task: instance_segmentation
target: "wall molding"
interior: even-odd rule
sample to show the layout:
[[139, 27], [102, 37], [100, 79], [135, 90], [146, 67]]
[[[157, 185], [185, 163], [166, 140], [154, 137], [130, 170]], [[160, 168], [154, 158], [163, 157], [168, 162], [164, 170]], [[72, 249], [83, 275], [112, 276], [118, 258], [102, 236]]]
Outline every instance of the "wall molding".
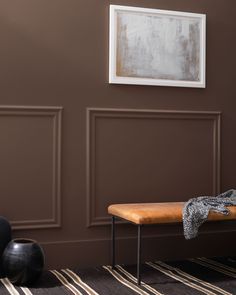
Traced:
[[[226, 234], [236, 232], [236, 229], [232, 227], [234, 227], [233, 221], [227, 220], [223, 221], [219, 221], [213, 222], [215, 225], [217, 224], [221, 226], [223, 228], [217, 229], [207, 229], [200, 227], [199, 232], [199, 236], [221, 234]], [[85, 243], [92, 242], [90, 243], [99, 242], [108, 242], [110, 245], [111, 239], [109, 238], [94, 238], [90, 239], [83, 239], [67, 240], [45, 241], [39, 241], [41, 245], [51, 245], [64, 244]], [[168, 233], [146, 234], [145, 233], [145, 227], [144, 225], [144, 230], [142, 238], [145, 239], [169, 238], [172, 237], [183, 237], [183, 233], [177, 233], [173, 231], [173, 232]], [[129, 236], [117, 236], [116, 239], [118, 241], [132, 240], [137, 241], [137, 236], [136, 234], [132, 234]], [[226, 228], [229, 224], [231, 228]], [[158, 227], [158, 224], [154, 226]]]
[[95, 212], [96, 194], [95, 188], [96, 180], [95, 170], [96, 146], [95, 142], [96, 140], [96, 123], [98, 118], [141, 119], [168, 119], [189, 120], [212, 121], [213, 126], [212, 131], [213, 149], [212, 153], [213, 159], [213, 165], [212, 169], [213, 181], [212, 194], [215, 195], [220, 193], [220, 168], [221, 161], [220, 157], [221, 151], [221, 112], [215, 111], [199, 111], [177, 110], [168, 110], [124, 109], [102, 108], [87, 108], [86, 125], [86, 133], [87, 137], [86, 142], [86, 184], [87, 192], [86, 196], [87, 200], [87, 226], [97, 226], [110, 224], [108, 216], [96, 216]]
[[14, 230], [33, 229], [55, 228], [61, 226], [61, 145], [62, 123], [62, 112], [63, 108], [60, 106], [15, 106], [0, 105], [0, 116], [13, 116], [36, 117], [41, 117], [46, 118], [50, 117], [52, 119], [53, 131], [53, 165], [52, 170], [53, 176], [52, 189], [52, 216], [48, 219], [17, 220], [11, 221], [10, 222]]

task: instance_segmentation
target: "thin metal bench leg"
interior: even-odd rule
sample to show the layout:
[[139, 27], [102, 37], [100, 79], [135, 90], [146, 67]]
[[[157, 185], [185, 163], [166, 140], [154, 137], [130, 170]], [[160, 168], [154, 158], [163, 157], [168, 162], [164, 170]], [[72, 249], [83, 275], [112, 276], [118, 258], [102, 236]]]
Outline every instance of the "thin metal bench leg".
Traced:
[[111, 231], [111, 241], [112, 239], [111, 248], [112, 264], [112, 269], [116, 268], [115, 267], [115, 216], [112, 216]]
[[137, 282], [139, 286], [141, 282], [141, 226], [143, 225], [138, 225], [138, 239], [137, 243], [138, 241], [137, 248]]

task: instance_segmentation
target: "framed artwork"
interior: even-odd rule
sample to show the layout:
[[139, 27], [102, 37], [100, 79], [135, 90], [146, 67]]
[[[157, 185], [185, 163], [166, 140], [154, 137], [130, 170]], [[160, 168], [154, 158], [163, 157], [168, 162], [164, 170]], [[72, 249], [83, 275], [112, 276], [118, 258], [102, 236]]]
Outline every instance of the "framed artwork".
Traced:
[[206, 31], [206, 14], [201, 14], [163, 10], [134, 7], [114, 5], [110, 5], [109, 60], [109, 83], [124, 84], [150, 85], [169, 86], [192, 87], [205, 87]]

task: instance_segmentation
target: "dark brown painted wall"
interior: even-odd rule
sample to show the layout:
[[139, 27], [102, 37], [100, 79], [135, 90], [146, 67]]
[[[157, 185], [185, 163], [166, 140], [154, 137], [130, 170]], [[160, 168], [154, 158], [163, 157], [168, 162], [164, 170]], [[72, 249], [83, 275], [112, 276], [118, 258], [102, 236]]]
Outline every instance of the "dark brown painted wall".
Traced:
[[[236, 118], [235, 61], [236, 43], [235, 38], [236, 24], [235, 20], [236, 4], [235, 0], [181, 0], [123, 0], [117, 1], [95, 0], [22, 0], [1, 0], [0, 5], [0, 148], [0, 177], [1, 213], [11, 220], [15, 237], [29, 237], [38, 240], [46, 251], [47, 267], [53, 267], [108, 263], [109, 255], [109, 230], [106, 208], [112, 202], [179, 201], [202, 194], [211, 194], [235, 187], [235, 144]], [[108, 85], [108, 14], [109, 4], [116, 4], [203, 13], [207, 13], [207, 89], [202, 89], [117, 85]], [[200, 255], [222, 255], [235, 254], [235, 233], [233, 224], [204, 225], [204, 233], [196, 240], [187, 242], [183, 238], [181, 225], [148, 228], [144, 246], [147, 258], [178, 258]], [[134, 261], [135, 232], [131, 226], [120, 225], [118, 230], [119, 240], [119, 261]], [[215, 234], [208, 233], [218, 230]]]

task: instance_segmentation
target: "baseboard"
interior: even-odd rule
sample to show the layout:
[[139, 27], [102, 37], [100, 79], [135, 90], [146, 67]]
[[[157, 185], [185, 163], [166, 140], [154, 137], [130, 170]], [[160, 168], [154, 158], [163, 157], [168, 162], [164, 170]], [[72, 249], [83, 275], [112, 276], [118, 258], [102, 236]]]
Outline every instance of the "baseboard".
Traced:
[[[234, 232], [224, 232], [226, 233], [214, 234], [204, 234], [193, 240], [185, 240], [183, 236], [167, 237], [157, 237], [151, 236], [143, 238], [143, 245], [142, 260], [177, 260], [191, 257], [202, 256], [212, 257], [213, 256], [220, 256], [235, 255], [235, 246], [232, 242], [232, 235], [236, 235]], [[76, 240], [66, 241], [44, 242], [40, 243], [45, 251], [46, 263], [46, 268], [84, 267], [108, 264], [110, 264], [111, 249], [111, 244], [109, 239], [96, 239], [92, 240]], [[136, 243], [137, 241], [135, 237], [125, 238], [127, 237], [117, 238], [116, 249], [117, 263], [126, 263], [131, 264], [136, 262]]]

